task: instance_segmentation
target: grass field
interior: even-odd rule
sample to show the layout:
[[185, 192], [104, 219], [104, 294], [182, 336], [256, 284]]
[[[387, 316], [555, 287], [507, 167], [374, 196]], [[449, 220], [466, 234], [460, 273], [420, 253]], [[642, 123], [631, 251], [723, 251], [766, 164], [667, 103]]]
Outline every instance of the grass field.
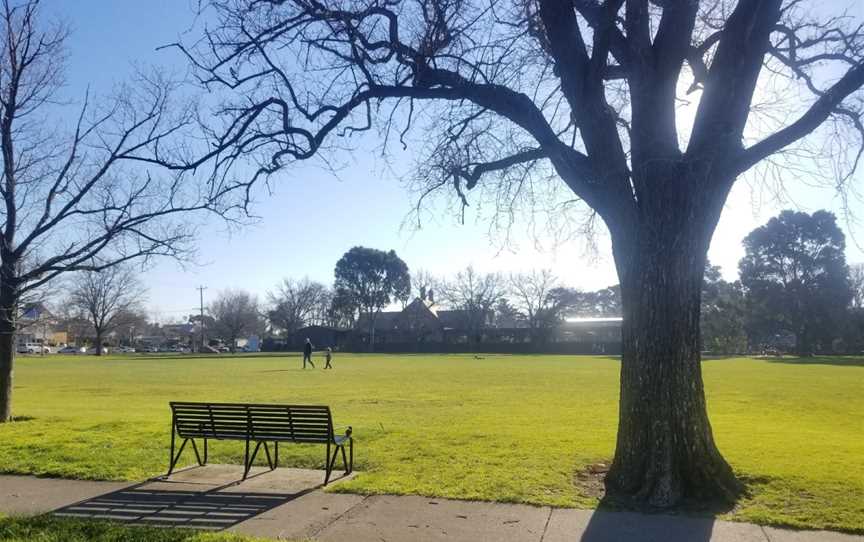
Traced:
[[0, 517], [0, 541], [7, 542], [224, 542], [255, 542], [264, 540], [230, 533], [211, 533], [179, 528], [129, 526], [107, 521], [85, 520], [59, 518], [47, 515], [24, 518]]
[[[574, 483], [574, 474], [587, 465], [611, 458], [616, 430], [619, 362], [611, 358], [579, 356], [486, 356], [479, 360], [470, 355], [340, 355], [335, 356], [333, 371], [301, 370], [299, 357], [148, 358], [144, 357], [22, 357], [17, 362], [14, 412], [23, 419], [0, 427], [0, 471], [80, 478], [139, 480], [165, 471], [168, 462], [169, 400], [200, 400], [331, 404], [337, 424], [353, 424], [357, 441], [356, 466], [363, 473], [339, 489], [367, 493], [422, 494], [432, 496], [571, 506], [595, 506], [597, 500]], [[864, 364], [861, 359], [842, 358], [776, 362], [741, 358], [706, 361], [703, 365], [711, 420], [720, 449], [749, 486], [751, 493], [729, 517], [763, 523], [864, 532]], [[279, 455], [285, 465], [321, 468], [323, 447], [284, 446]], [[242, 463], [242, 443], [216, 442], [211, 447], [212, 462]]]

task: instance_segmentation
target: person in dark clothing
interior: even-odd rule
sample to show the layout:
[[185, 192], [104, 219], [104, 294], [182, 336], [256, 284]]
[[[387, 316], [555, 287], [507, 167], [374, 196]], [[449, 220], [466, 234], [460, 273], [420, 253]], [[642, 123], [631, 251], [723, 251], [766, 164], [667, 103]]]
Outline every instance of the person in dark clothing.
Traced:
[[327, 347], [325, 355], [325, 358], [326, 364], [324, 368], [327, 369], [331, 369], [333, 368], [331, 364], [332, 358], [332, 351], [331, 347]]
[[304, 346], [303, 355], [303, 369], [305, 369], [307, 361], [311, 366], [312, 368], [316, 368], [311, 358], [313, 347], [309, 338], [307, 338]]

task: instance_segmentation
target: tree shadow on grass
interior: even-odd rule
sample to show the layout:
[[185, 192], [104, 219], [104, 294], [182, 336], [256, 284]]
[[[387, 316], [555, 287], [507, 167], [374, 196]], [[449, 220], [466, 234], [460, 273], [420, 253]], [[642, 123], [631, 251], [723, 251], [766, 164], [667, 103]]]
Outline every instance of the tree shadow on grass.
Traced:
[[796, 365], [828, 365], [854, 367], [864, 367], [864, 357], [858, 356], [802, 356], [800, 357], [772, 357], [758, 358], [771, 363], [780, 363]]

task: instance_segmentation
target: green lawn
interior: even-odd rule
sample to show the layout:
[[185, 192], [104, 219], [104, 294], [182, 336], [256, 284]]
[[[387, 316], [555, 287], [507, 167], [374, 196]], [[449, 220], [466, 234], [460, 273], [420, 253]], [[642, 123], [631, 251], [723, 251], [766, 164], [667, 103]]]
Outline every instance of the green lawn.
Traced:
[[0, 541], [7, 542], [255, 542], [263, 539], [244, 536], [231, 533], [208, 533], [189, 529], [154, 527], [131, 526], [105, 521], [59, 518], [48, 515], [20, 518], [12, 517], [0, 518]]
[[[15, 385], [15, 413], [24, 420], [0, 426], [0, 467], [1, 471], [82, 478], [139, 480], [165, 471], [168, 462], [169, 400], [280, 402], [330, 404], [337, 422], [355, 427], [357, 479], [339, 487], [345, 491], [406, 494], [572, 506], [592, 506], [597, 502], [574, 484], [574, 473], [589, 464], [606, 460], [612, 456], [616, 428], [619, 362], [611, 358], [578, 356], [486, 356], [480, 360], [471, 355], [339, 355], [334, 358], [335, 371], [301, 370], [299, 357], [125, 358], [62, 357], [18, 358]], [[775, 524], [864, 532], [864, 364], [861, 359], [839, 358], [796, 363], [742, 359], [709, 360], [703, 364], [711, 419], [720, 448], [752, 491], [731, 516], [736, 519]], [[324, 453], [321, 447], [286, 446], [279, 451], [287, 466], [321, 467]], [[212, 462], [242, 463], [242, 444], [217, 442], [211, 446]]]

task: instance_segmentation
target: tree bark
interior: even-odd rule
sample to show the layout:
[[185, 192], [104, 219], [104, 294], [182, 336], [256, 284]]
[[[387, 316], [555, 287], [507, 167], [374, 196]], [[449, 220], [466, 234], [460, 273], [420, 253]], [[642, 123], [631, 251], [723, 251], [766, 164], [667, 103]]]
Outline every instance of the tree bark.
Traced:
[[606, 481], [607, 494], [660, 508], [670, 507], [691, 499], [703, 502], [715, 500], [733, 501], [742, 487], [715, 445], [706, 409], [701, 370], [700, 339], [701, 289], [710, 234], [699, 216], [671, 206], [666, 212], [664, 221], [653, 219], [625, 238], [613, 235], [616, 263], [620, 275], [623, 313], [619, 424], [615, 456]]
[[96, 329], [95, 346], [95, 355], [100, 356], [102, 355], [102, 331]]
[[0, 423], [11, 421], [12, 415], [12, 400], [15, 354], [15, 324], [16, 302], [13, 289], [6, 287], [0, 286]]

